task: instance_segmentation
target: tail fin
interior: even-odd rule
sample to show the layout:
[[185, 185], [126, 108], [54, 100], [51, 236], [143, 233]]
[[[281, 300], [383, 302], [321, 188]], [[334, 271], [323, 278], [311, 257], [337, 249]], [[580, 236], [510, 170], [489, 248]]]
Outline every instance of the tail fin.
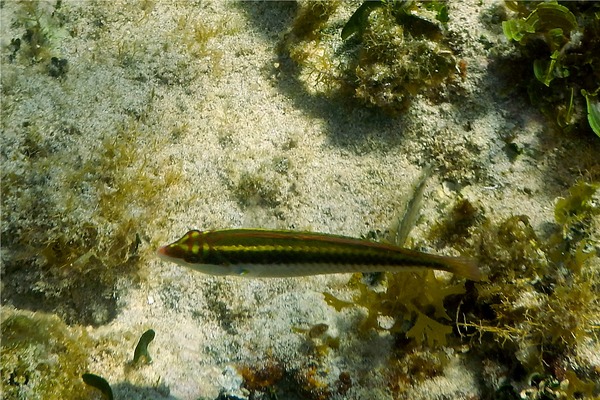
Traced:
[[448, 257], [445, 263], [448, 267], [446, 270], [455, 274], [460, 275], [466, 278], [477, 282], [481, 281], [482, 277], [481, 270], [480, 272], [478, 262], [476, 259], [465, 257]]

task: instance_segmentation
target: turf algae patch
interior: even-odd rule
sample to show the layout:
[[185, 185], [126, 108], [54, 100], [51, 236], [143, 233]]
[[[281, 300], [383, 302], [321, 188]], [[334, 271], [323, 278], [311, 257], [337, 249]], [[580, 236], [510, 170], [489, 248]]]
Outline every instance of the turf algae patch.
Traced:
[[[444, 24], [448, 19], [447, 8], [440, 2], [396, 2], [376, 1], [365, 2], [344, 22], [348, 4], [333, 2], [302, 2], [299, 6], [296, 18], [281, 44], [281, 53], [298, 65], [298, 77], [305, 85], [307, 92], [333, 98], [340, 95], [353, 95], [359, 102], [393, 113], [402, 111], [417, 93], [427, 94], [433, 99], [437, 96], [436, 91], [451, 79], [454, 74], [456, 61], [446, 42]], [[343, 29], [339, 30], [340, 24], [344, 24]]]
[[122, 34], [123, 25], [110, 18], [134, 19], [141, 28], [149, 21], [141, 17], [139, 4], [126, 8], [127, 16], [122, 13], [108, 17], [102, 5], [55, 1], [2, 2], [3, 33], [13, 39], [11, 47], [0, 49], [3, 58], [2, 91], [2, 111], [0, 144], [2, 208], [1, 240], [2, 244], [2, 302], [19, 308], [57, 313], [69, 324], [101, 324], [110, 321], [117, 313], [119, 292], [134, 280], [141, 261], [153, 246], [149, 245], [151, 228], [162, 222], [163, 214], [158, 200], [164, 198], [162, 190], [178, 181], [178, 173], [163, 165], [157, 149], [166, 142], [156, 132], [162, 132], [160, 109], [156, 107], [157, 88], [144, 83], [132, 65], [122, 61], [115, 36], [127, 41], [138, 35]]
[[93, 344], [83, 329], [66, 326], [58, 317], [45, 314], [14, 310], [3, 306], [2, 311], [1, 326], [2, 338], [0, 355], [1, 363], [1, 390], [3, 398], [19, 400], [81, 399], [84, 394], [91, 394], [81, 380], [81, 374], [85, 372], [88, 362], [88, 348]]
[[93, 152], [87, 157], [68, 151], [46, 151], [34, 157], [26, 157], [26, 142], [18, 143], [11, 156], [19, 155], [23, 168], [11, 168], [3, 172], [2, 187], [2, 205], [4, 210], [12, 210], [10, 214], [3, 213], [2, 244], [6, 249], [3, 301], [25, 308], [58, 312], [70, 323], [79, 322], [97, 324], [106, 322], [114, 316], [117, 305], [114, 293], [118, 280], [137, 270], [139, 261], [147, 254], [147, 228], [161, 219], [158, 200], [165, 186], [177, 180], [177, 174], [163, 174], [145, 153], [151, 146], [140, 139], [141, 130], [135, 124], [123, 126], [114, 136], [107, 136], [94, 146]]
[[[531, 393], [543, 393], [546, 386], [555, 383], [555, 398], [577, 396], [587, 398], [598, 394], [600, 388], [590, 382], [598, 382], [598, 365], [592, 365], [583, 355], [597, 345], [600, 322], [600, 282], [598, 273], [600, 233], [598, 222], [600, 211], [598, 199], [600, 187], [595, 183], [578, 182], [574, 185], [566, 196], [556, 200], [554, 233], [543, 236], [536, 233], [526, 215], [517, 215], [495, 223], [482, 219], [470, 228], [475, 240], [469, 241], [477, 252], [482, 266], [487, 272], [487, 281], [476, 284], [472, 300], [463, 304], [456, 316], [460, 333], [474, 338], [472, 348], [490, 360], [500, 360], [511, 373], [504, 379], [505, 383], [515, 389], [529, 384]], [[540, 378], [526, 383], [524, 379], [535, 372]], [[496, 386], [489, 390], [502, 390]]]

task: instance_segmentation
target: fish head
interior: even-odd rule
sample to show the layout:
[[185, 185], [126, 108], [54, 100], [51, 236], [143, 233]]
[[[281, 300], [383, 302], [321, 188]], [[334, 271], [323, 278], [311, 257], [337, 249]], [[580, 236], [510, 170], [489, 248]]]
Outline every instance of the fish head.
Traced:
[[206, 274], [217, 275], [237, 275], [240, 273], [231, 266], [224, 264], [215, 264], [208, 262], [211, 249], [204, 239], [204, 232], [196, 230], [191, 230], [178, 240], [170, 244], [161, 247], [157, 250], [157, 254], [162, 260], [171, 262]]

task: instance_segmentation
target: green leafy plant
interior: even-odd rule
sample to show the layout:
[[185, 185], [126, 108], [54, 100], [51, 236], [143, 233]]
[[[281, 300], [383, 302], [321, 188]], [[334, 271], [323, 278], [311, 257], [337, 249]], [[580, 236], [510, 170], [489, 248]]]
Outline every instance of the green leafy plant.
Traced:
[[593, 95], [588, 93], [584, 90], [582, 90], [582, 94], [583, 94], [586, 100], [588, 121], [593, 131], [600, 137], [600, 101], [598, 101], [596, 93]]
[[600, 130], [597, 123], [598, 109], [594, 109], [594, 101], [584, 93], [596, 93], [600, 88], [600, 57], [597, 44], [600, 40], [600, 4], [580, 4], [572, 2], [558, 3], [554, 1], [548, 2], [527, 2], [505, 1], [507, 7], [516, 13], [514, 18], [502, 22], [502, 27], [505, 35], [509, 40], [519, 43], [522, 47], [522, 55], [531, 62], [534, 79], [529, 86], [529, 92], [532, 102], [537, 105], [546, 113], [553, 116], [560, 127], [569, 128], [575, 125], [582, 119], [583, 99], [577, 94], [582, 93], [587, 103], [589, 125], [596, 134], [600, 135]]

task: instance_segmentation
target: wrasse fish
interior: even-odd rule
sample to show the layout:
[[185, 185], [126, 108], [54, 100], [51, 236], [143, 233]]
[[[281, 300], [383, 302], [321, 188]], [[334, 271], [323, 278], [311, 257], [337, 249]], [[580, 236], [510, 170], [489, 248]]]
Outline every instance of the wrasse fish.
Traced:
[[204, 231], [192, 230], [174, 243], [159, 248], [157, 252], [160, 258], [210, 275], [235, 275], [247, 277], [292, 277], [336, 273], [412, 271], [427, 268], [447, 271], [478, 282], [482, 278], [476, 261], [468, 258], [433, 255], [388, 244], [329, 234], [278, 230], [246, 229], [231, 229], [227, 230]]

